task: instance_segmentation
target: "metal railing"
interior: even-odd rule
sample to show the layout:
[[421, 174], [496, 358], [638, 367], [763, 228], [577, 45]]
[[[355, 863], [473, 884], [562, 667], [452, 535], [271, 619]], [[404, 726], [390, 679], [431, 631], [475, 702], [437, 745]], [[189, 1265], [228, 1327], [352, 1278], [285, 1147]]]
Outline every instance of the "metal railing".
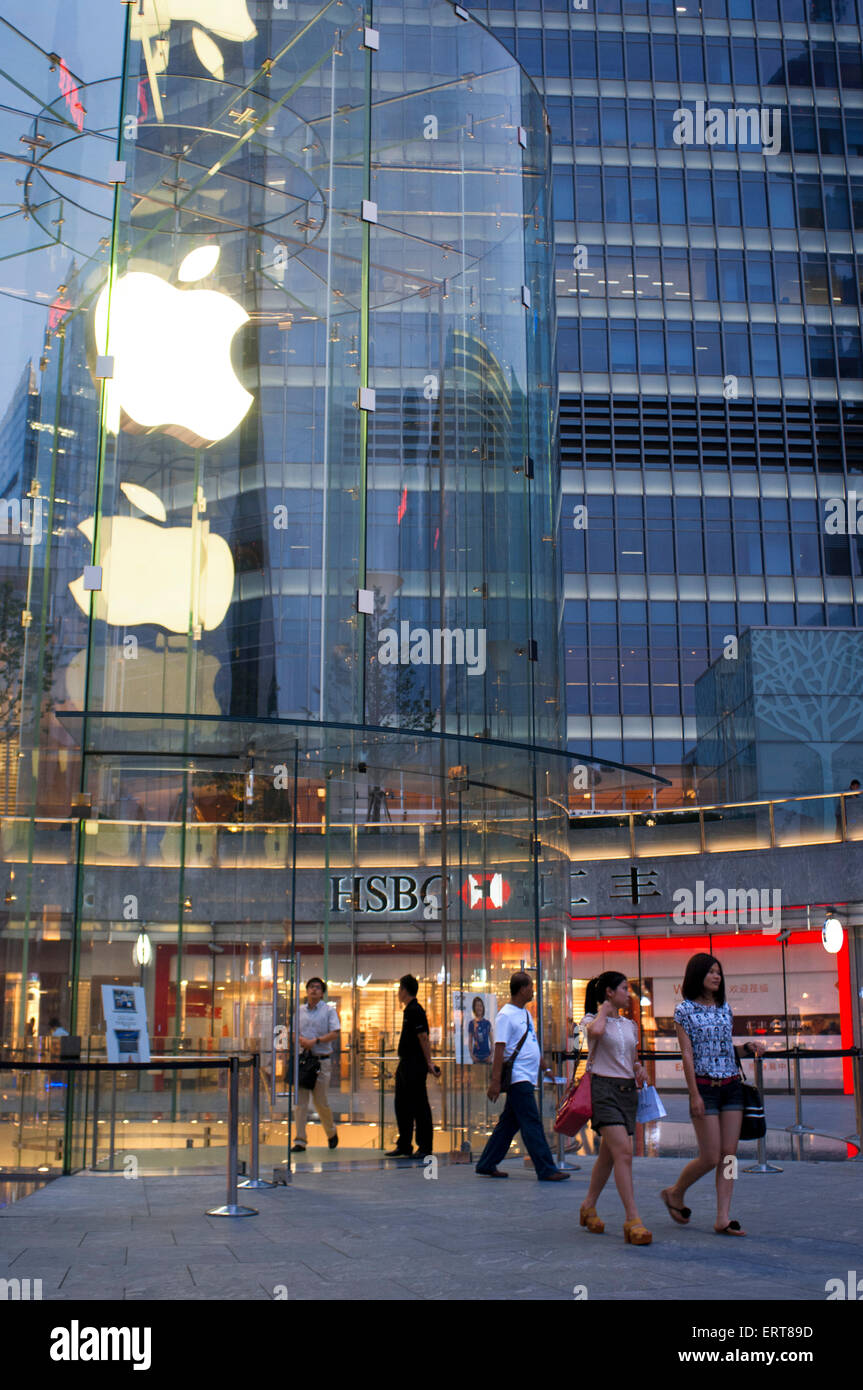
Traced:
[[[556, 805], [555, 815], [568, 810], [570, 843], [580, 857], [619, 858], [784, 847], [863, 840], [863, 793], [845, 792], [668, 808], [621, 809]], [[187, 867], [284, 869], [292, 857], [293, 822], [213, 823], [107, 819], [86, 819], [85, 861], [91, 865], [175, 869], [182, 859]], [[364, 835], [387, 836], [395, 849], [418, 864], [437, 862], [440, 825], [431, 809], [428, 816], [369, 823], [336, 819], [297, 821], [296, 830], [301, 839], [303, 868], [323, 863], [324, 851], [315, 847], [324, 828], [330, 841], [329, 861], [333, 870], [356, 864]], [[7, 817], [0, 819], [0, 862], [72, 865], [76, 861], [78, 819]], [[498, 827], [501, 834], [514, 833], [512, 817]], [[464, 824], [473, 823], [468, 811]]]
[[[226, 1204], [206, 1210], [206, 1215], [240, 1217], [259, 1214], [253, 1208], [241, 1206], [237, 1201], [238, 1187], [255, 1189], [275, 1186], [259, 1177], [260, 1081], [260, 1055], [256, 1052], [245, 1058], [234, 1055], [217, 1058], [160, 1058], [151, 1062], [115, 1062], [96, 1060], [66, 1060], [5, 1062], [0, 1070], [24, 1073], [43, 1071], [94, 1074], [91, 1171], [98, 1171], [99, 1145], [98, 1137], [100, 1088], [99, 1079], [103, 1071], [113, 1075], [108, 1172], [114, 1172], [116, 1100], [116, 1074], [215, 1069], [228, 1072], [228, 1107], [226, 1161]], [[251, 1069], [250, 1173], [245, 1182], [239, 1183], [239, 1074], [241, 1068]], [[81, 1155], [85, 1162], [78, 1168], [72, 1168], [68, 1142], [65, 1147], [63, 1172], [68, 1175], [86, 1166], [86, 1123]]]
[[[743, 1060], [753, 1063], [756, 1086], [764, 1098], [763, 1079], [763, 1060], [791, 1060], [793, 1067], [792, 1093], [794, 1097], [795, 1123], [784, 1127], [784, 1131], [794, 1136], [817, 1135], [855, 1146], [858, 1152], [852, 1162], [863, 1162], [863, 1048], [855, 1047], [836, 1050], [794, 1047], [753, 1055], [747, 1053]], [[833, 1060], [845, 1058], [852, 1061], [853, 1089], [856, 1133], [849, 1135], [831, 1134], [803, 1122], [803, 1095], [801, 1086], [800, 1065], [803, 1060], [827, 1059]], [[680, 1052], [639, 1049], [637, 1055], [642, 1062], [682, 1062], [683, 1058]], [[557, 1063], [574, 1062], [573, 1076], [577, 1075], [579, 1063], [587, 1060], [586, 1050], [564, 1052], [556, 1051], [550, 1054]], [[769, 1165], [765, 1165], [764, 1140], [757, 1140], [758, 1152], [757, 1166], [746, 1170], [751, 1172], [771, 1171]], [[767, 1094], [787, 1094], [787, 1091], [773, 1091]]]

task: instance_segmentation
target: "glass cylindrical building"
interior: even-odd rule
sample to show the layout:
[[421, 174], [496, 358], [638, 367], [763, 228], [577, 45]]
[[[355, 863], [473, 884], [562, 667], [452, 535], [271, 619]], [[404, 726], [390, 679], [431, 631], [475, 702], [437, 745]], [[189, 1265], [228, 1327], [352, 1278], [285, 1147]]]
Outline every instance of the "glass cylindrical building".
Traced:
[[444, 1071], [435, 1120], [458, 1144], [485, 1130], [490, 1116], [466, 1040], [473, 1003], [496, 998], [520, 964], [539, 971], [538, 1009], [548, 1047], [566, 1043], [560, 968], [568, 893], [561, 647], [549, 129], [538, 92], [505, 47], [457, 5], [152, 4], [114, 7], [95, 36], [88, 5], [5, 6], [4, 48], [28, 83], [8, 92], [4, 118], [4, 299], [2, 467], [7, 494], [20, 497], [22, 532], [8, 549], [5, 616], [10, 668], [2, 865], [9, 886], [0, 940], [3, 1042], [15, 1049], [36, 1045], [54, 1016], [98, 1052], [104, 1027], [100, 986], [143, 984], [153, 1051], [256, 1046], [266, 1055], [273, 1112], [288, 1087], [290, 1026], [299, 977], [322, 974], [342, 1017], [338, 1102], [360, 1147], [375, 1146], [389, 1122], [388, 1063], [399, 1023], [394, 984], [406, 971], [417, 975]]

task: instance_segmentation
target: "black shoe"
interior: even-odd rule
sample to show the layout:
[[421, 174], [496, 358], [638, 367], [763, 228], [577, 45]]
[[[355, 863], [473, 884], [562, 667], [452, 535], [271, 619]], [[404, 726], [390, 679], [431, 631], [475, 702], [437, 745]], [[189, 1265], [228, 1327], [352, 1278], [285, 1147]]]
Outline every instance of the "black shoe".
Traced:
[[407, 1159], [413, 1156], [412, 1150], [408, 1151], [404, 1151], [397, 1147], [390, 1151], [385, 1152], [384, 1156], [390, 1158], [400, 1158]]
[[333, 1136], [328, 1139], [328, 1146], [331, 1150], [336, 1148], [338, 1145], [338, 1134], [334, 1134]]
[[567, 1172], [556, 1171], [552, 1173], [538, 1178], [539, 1181], [556, 1182], [564, 1181], [569, 1179], [571, 1175]]
[[415, 1161], [424, 1161], [433, 1155], [428, 1151], [422, 1151], [417, 1149], [412, 1156]]
[[303, 1142], [295, 1142], [291, 1147], [290, 1152], [306, 1152], [306, 1144]]
[[482, 1169], [477, 1166], [475, 1170], [477, 1174], [494, 1178], [508, 1178], [509, 1174], [496, 1167], [489, 1169]]

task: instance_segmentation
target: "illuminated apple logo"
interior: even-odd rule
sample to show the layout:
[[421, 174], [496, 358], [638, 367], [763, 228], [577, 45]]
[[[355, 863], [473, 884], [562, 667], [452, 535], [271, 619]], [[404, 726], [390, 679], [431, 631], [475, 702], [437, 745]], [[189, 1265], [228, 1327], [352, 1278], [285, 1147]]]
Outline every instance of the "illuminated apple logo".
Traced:
[[244, 42], [256, 37], [257, 30], [249, 14], [246, 0], [136, 0], [131, 14], [131, 38], [142, 43], [148, 72], [154, 74], [166, 71], [170, 52], [169, 30], [172, 23], [189, 21], [196, 25], [192, 30], [192, 42], [197, 56], [204, 67], [220, 81], [224, 76], [223, 53], [205, 29], [231, 42]]
[[[133, 517], [103, 516], [99, 530], [103, 587], [93, 592], [84, 589], [83, 575], [68, 584], [73, 597], [81, 611], [89, 616], [91, 596], [94, 616], [113, 626], [157, 625], [176, 633], [216, 628], [222, 623], [233, 595], [234, 561], [225, 539], [209, 532], [209, 524], [197, 517], [192, 526], [162, 526]], [[137, 485], [121, 483], [121, 489], [135, 507], [162, 522], [166, 520], [165, 506], [155, 494]], [[77, 527], [92, 544], [95, 518], [91, 514]]]
[[[95, 328], [98, 353], [113, 357], [113, 377], [105, 380], [107, 428], [116, 434], [122, 426], [133, 433], [158, 428], [195, 447], [204, 447], [228, 436], [246, 416], [253, 399], [236, 378], [229, 356], [232, 337], [249, 318], [244, 309], [229, 296], [213, 290], [180, 289], [149, 272], [131, 272], [104, 286], [95, 308]], [[208, 244], [191, 252], [182, 263], [177, 277], [184, 282], [199, 280], [212, 271], [219, 257], [219, 248]]]

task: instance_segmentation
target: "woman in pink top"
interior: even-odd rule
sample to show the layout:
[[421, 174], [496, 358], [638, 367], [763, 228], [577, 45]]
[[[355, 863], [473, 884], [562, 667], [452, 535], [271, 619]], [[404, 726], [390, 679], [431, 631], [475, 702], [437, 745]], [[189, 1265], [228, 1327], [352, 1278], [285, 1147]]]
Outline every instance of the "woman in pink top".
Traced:
[[641, 1222], [634, 1197], [632, 1173], [632, 1138], [635, 1132], [638, 1087], [644, 1085], [645, 1073], [637, 1057], [638, 1033], [635, 1023], [619, 1014], [630, 1002], [627, 976], [615, 971], [606, 971], [588, 983], [585, 1000], [586, 1013], [581, 1025], [587, 1032], [589, 1049], [588, 1064], [591, 1074], [592, 1128], [601, 1135], [600, 1149], [594, 1164], [588, 1192], [580, 1211], [580, 1223], [593, 1233], [602, 1233], [605, 1224], [598, 1218], [595, 1205], [613, 1169], [617, 1188], [625, 1209], [624, 1237], [627, 1244], [646, 1245], [652, 1242], [652, 1235]]

